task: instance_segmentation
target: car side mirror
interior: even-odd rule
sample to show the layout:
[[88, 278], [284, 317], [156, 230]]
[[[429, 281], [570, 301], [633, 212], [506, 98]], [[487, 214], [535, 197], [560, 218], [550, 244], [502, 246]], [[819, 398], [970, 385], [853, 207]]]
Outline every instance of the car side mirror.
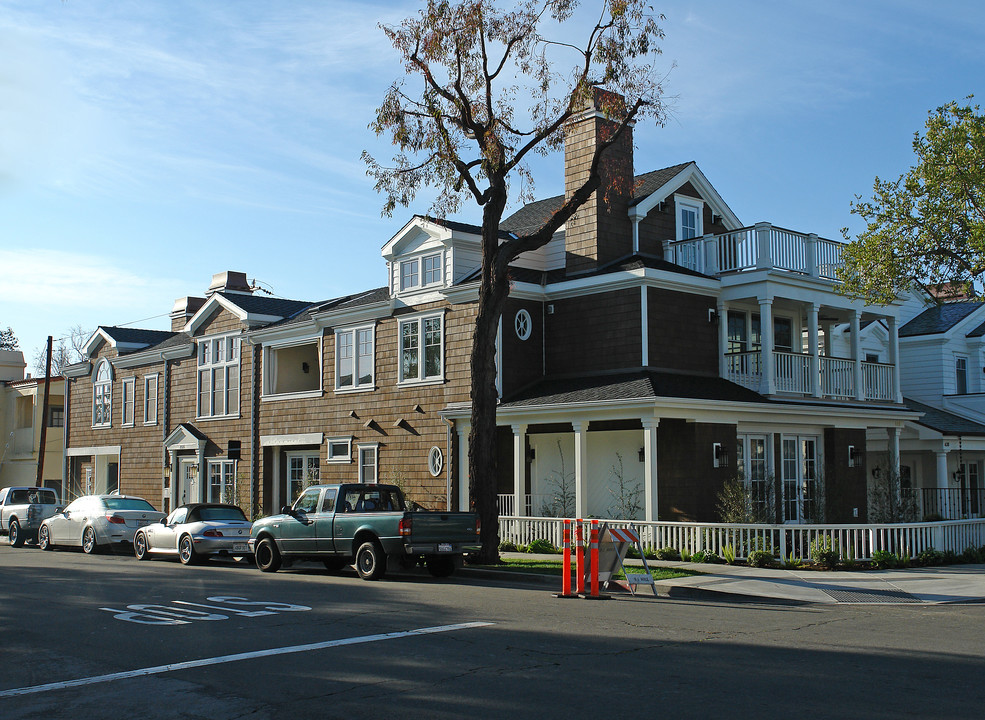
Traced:
[[282, 514], [292, 514], [292, 508], [289, 506], [285, 505], [281, 507], [280, 512]]
[[71, 511], [66, 510], [62, 512], [65, 518], [69, 518], [71, 515]]

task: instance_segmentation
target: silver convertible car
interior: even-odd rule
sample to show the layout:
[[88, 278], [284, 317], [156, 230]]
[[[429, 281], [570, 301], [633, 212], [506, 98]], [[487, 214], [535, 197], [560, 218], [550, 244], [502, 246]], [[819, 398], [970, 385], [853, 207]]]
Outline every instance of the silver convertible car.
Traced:
[[155, 510], [149, 502], [140, 497], [113, 494], [79, 497], [62, 510], [44, 521], [38, 530], [38, 545], [43, 551], [59, 545], [80, 546], [85, 553], [93, 553], [101, 546], [123, 543], [129, 545], [138, 529], [163, 517], [164, 513]]
[[133, 544], [134, 553], [138, 560], [145, 560], [153, 553], [176, 555], [183, 564], [192, 564], [201, 558], [212, 555], [241, 556], [250, 555], [248, 541], [252, 524], [238, 506], [224, 504], [188, 504], [177, 507], [167, 518], [143, 527], [134, 537]]

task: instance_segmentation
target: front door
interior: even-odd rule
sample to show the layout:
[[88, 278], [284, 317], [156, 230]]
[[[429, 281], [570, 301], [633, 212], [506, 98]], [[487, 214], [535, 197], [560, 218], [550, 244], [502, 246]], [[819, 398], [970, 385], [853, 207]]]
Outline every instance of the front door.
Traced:
[[783, 502], [783, 521], [791, 523], [819, 522], [823, 520], [818, 506], [817, 487], [817, 438], [809, 436], [783, 436], [781, 442], [781, 459]]
[[179, 460], [179, 476], [177, 500], [178, 505], [195, 502], [198, 502], [199, 496], [198, 467], [194, 458], [183, 458]]

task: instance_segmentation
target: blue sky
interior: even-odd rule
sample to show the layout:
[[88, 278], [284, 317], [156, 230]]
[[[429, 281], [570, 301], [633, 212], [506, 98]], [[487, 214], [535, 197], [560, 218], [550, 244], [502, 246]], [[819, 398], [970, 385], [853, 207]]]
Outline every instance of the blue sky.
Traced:
[[[418, 2], [252, 1], [0, 0], [0, 327], [12, 326], [29, 361], [49, 334], [62, 335], [72, 326], [123, 325], [165, 329], [174, 298], [204, 292], [214, 272], [239, 269], [279, 296], [317, 300], [386, 284], [380, 248], [414, 213], [428, 211], [428, 197], [387, 219], [359, 156], [363, 149], [388, 159], [392, 150], [366, 127], [387, 87], [403, 70], [378, 27], [417, 12]], [[874, 176], [897, 177], [912, 162], [911, 141], [933, 107], [972, 94], [985, 101], [985, 5], [976, 1], [757, 2], [653, 2], [666, 16], [662, 59], [673, 110], [665, 128], [642, 124], [635, 129], [637, 173], [694, 159], [745, 225], [762, 220], [835, 239], [843, 226], [859, 228], [848, 207], [855, 194], [869, 194]], [[562, 192], [561, 157], [557, 154], [535, 165], [538, 198]], [[457, 219], [477, 223], [479, 210], [469, 207]]]

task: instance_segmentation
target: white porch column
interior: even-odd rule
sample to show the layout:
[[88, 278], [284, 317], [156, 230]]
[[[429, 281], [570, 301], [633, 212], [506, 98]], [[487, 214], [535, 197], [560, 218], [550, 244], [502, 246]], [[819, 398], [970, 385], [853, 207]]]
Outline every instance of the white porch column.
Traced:
[[773, 263], [771, 248], [771, 231], [772, 227], [770, 223], [762, 222], [764, 223], [758, 223], [754, 226], [757, 242], [757, 260], [756, 267], [759, 269], [772, 269]]
[[823, 355], [826, 357], [832, 357], [832, 321], [825, 321], [821, 323], [822, 331], [825, 337], [825, 343]]
[[762, 374], [759, 392], [764, 395], [775, 395], [775, 382], [774, 341], [774, 330], [772, 312], [773, 298], [759, 298], [761, 333], [761, 360]]
[[947, 458], [947, 450], [936, 452], [937, 468], [937, 480], [938, 498], [939, 506], [936, 510], [946, 519], [950, 519], [949, 495], [948, 491], [949, 487], [949, 480]]
[[279, 513], [282, 504], [281, 493], [281, 447], [275, 446], [271, 448], [273, 461], [272, 466], [272, 499], [271, 512], [275, 514]]
[[900, 436], [903, 429], [899, 427], [891, 427], [887, 429], [889, 442], [888, 445], [890, 466], [891, 470], [898, 479], [900, 475]]
[[514, 501], [513, 515], [518, 516], [526, 516], [525, 497], [525, 477], [526, 459], [525, 446], [527, 424], [516, 424], [511, 426], [513, 433], [513, 440], [514, 450], [513, 455]]
[[459, 499], [458, 506], [459, 511], [469, 511], [471, 507], [468, 452], [468, 438], [470, 430], [470, 423], [466, 421], [461, 421], [456, 423], [458, 447], [458, 495]]
[[713, 234], [707, 233], [702, 238], [702, 243], [704, 254], [704, 268], [703, 272], [708, 275], [719, 275], [719, 270], [718, 243]]
[[658, 520], [658, 493], [657, 452], [658, 447], [657, 436], [657, 430], [660, 420], [656, 418], [642, 418], [644, 459], [645, 521], [654, 521]]
[[853, 310], [851, 318], [851, 346], [854, 363], [855, 397], [856, 400], [864, 400], [864, 383], [862, 365], [860, 335], [860, 314], [857, 310]]
[[645, 369], [649, 364], [648, 301], [648, 295], [647, 286], [644, 285], [640, 287], [641, 293], [641, 366]]
[[898, 322], [897, 318], [893, 317], [887, 317], [889, 333], [889, 362], [893, 367], [893, 395], [897, 403], [903, 403], [901, 391], [899, 361], [899, 345]]
[[720, 355], [720, 377], [728, 379], [729, 375], [729, 364], [727, 356], [729, 347], [728, 340], [728, 304], [721, 302], [717, 304], [718, 322], [718, 332]]
[[197, 502], [208, 502], [208, 483], [209, 481], [205, 459], [205, 449], [204, 444], [200, 444], [197, 453], [198, 473], [198, 493], [199, 497]]
[[810, 377], [812, 386], [811, 389], [813, 397], [821, 397], [819, 342], [818, 321], [819, 305], [815, 303], [810, 303], [807, 308], [808, 340], [808, 351], [810, 355]]
[[812, 277], [819, 277], [819, 272], [817, 247], [818, 249], [818, 236], [815, 232], [806, 236], [805, 247], [805, 255], [806, 273]]
[[[173, 450], [168, 450], [169, 466], [169, 507], [171, 511], [178, 506], [178, 502], [177, 490], [180, 470], [177, 460], [177, 452]], [[277, 512], [275, 507], [274, 512]]]
[[586, 518], [588, 513], [587, 508], [587, 471], [588, 463], [587, 440], [587, 431], [588, 423], [584, 421], [573, 421], [572, 426], [574, 434], [575, 476], [575, 513], [577, 518]]

